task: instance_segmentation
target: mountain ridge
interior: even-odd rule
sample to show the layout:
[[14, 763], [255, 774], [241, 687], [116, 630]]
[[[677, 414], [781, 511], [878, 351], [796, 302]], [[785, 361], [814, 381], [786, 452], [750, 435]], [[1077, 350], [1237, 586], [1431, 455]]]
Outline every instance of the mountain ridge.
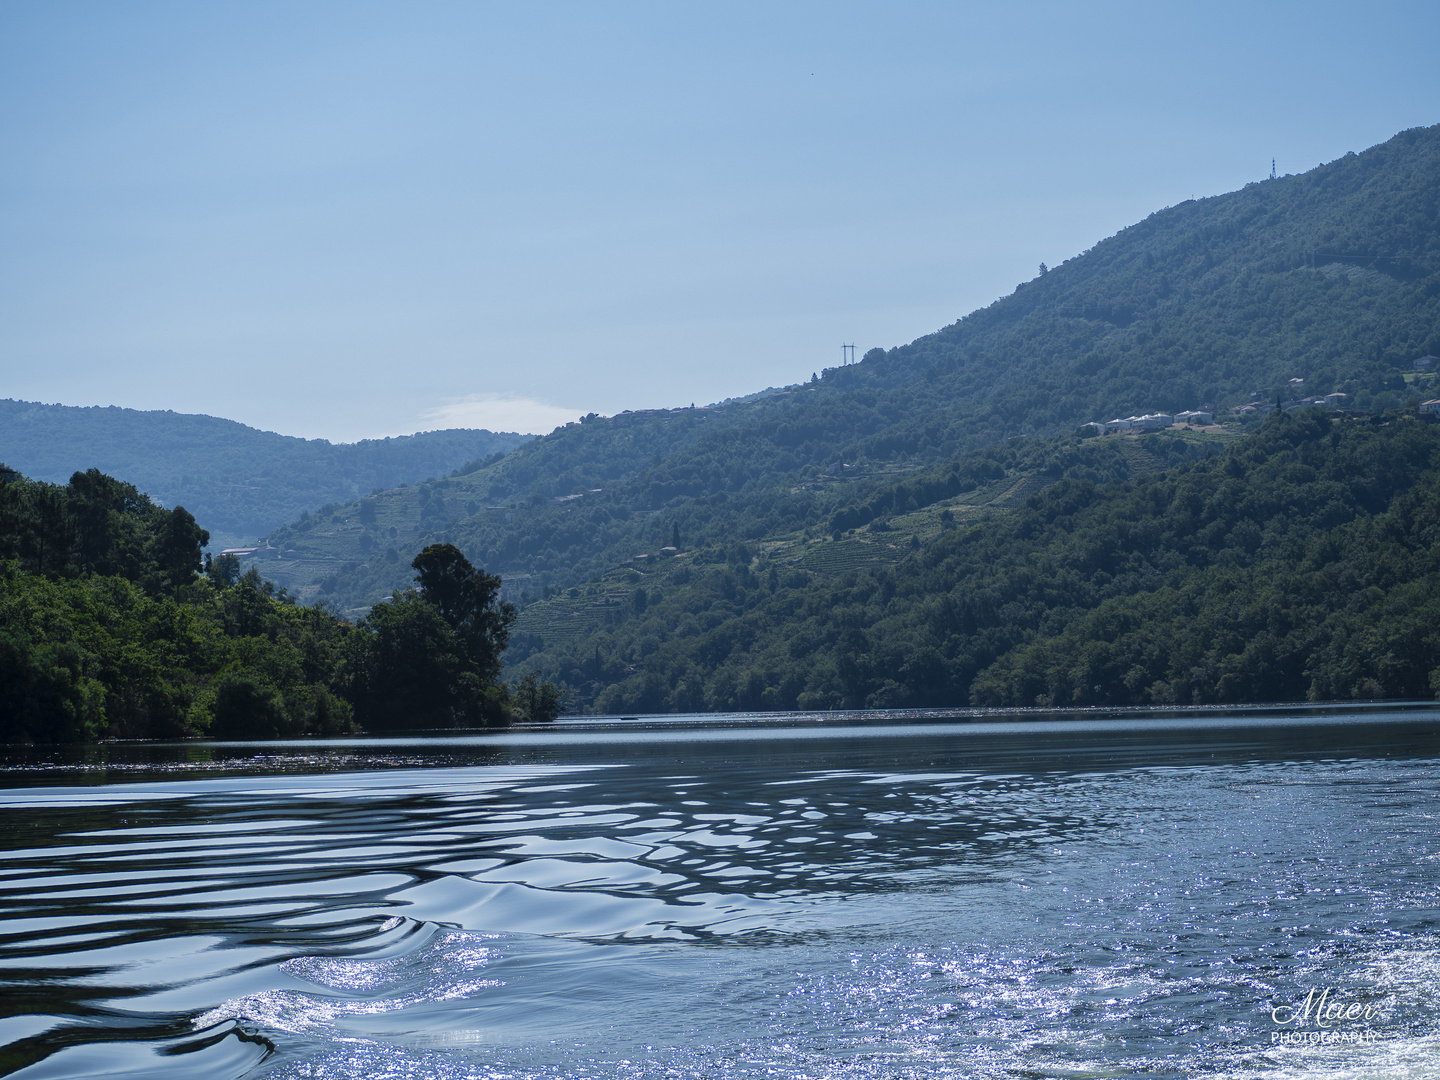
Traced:
[[452, 542], [506, 581], [512, 601], [575, 585], [661, 542], [677, 526], [689, 545], [727, 543], [790, 530], [825, 536], [834, 512], [894, 479], [1012, 438], [1053, 435], [1108, 416], [1207, 406], [1223, 411], [1254, 399], [1273, 402], [1293, 378], [1304, 379], [1305, 393], [1345, 393], [1351, 410], [1393, 409], [1438, 392], [1429, 375], [1415, 382], [1412, 361], [1440, 348], [1440, 126], [1413, 130], [1303, 174], [1255, 183], [1233, 192], [1160, 210], [939, 331], [796, 385], [714, 406], [584, 417], [464, 475], [387, 496], [381, 530], [366, 525], [361, 502], [338, 508], [322, 524], [300, 520], [272, 533], [271, 543], [294, 554], [274, 568], [294, 588], [356, 610], [404, 585], [407, 559], [427, 542]]
[[217, 548], [260, 536], [300, 513], [334, 501], [347, 501], [374, 487], [389, 487], [447, 473], [498, 452], [505, 452], [526, 441], [528, 436], [469, 429], [454, 429], [347, 444], [277, 434], [219, 417], [170, 411], [54, 405], [6, 399], [0, 401], [0, 461], [39, 481], [64, 484], [74, 472], [93, 468], [126, 479], [166, 506], [184, 505], [215, 534]]

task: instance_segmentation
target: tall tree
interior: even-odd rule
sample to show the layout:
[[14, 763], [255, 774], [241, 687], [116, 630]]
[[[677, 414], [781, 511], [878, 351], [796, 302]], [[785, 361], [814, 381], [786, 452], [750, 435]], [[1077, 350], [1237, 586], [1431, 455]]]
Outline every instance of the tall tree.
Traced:
[[413, 560], [418, 591], [403, 591], [391, 601], [377, 604], [361, 622], [350, 645], [353, 698], [361, 722], [373, 728], [466, 727], [506, 720], [508, 692], [499, 681], [501, 659], [516, 612], [511, 604], [499, 602], [500, 579], [476, 569], [454, 545], [442, 544], [427, 547]]
[[209, 542], [209, 532], [198, 525], [192, 515], [181, 505], [169, 512], [156, 534], [154, 552], [157, 568], [162, 579], [172, 590], [189, 583], [203, 569], [202, 550]]
[[78, 551], [82, 569], [105, 575], [120, 574], [133, 580], [137, 577], [145, 524], [159, 508], [131, 484], [118, 480], [94, 468], [71, 475], [68, 488], [68, 503], [78, 531]]
[[513, 605], [498, 600], [502, 579], [475, 568], [458, 548], [449, 543], [426, 546], [412, 562], [420, 596], [437, 609], [463, 649], [474, 673], [488, 684], [499, 678], [502, 654], [508, 642], [509, 632], [517, 614]]

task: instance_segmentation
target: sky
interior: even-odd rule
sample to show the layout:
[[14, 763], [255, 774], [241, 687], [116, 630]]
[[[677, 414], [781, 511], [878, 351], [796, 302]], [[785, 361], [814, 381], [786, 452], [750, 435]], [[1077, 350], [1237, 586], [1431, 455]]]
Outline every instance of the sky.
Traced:
[[1156, 210], [1278, 173], [1297, 173], [1440, 119], [1440, 5], [1424, 3], [670, 3], [326, 3], [0, 2], [0, 398], [214, 414], [283, 434], [347, 441], [455, 426], [543, 433], [584, 413], [701, 404], [798, 381], [842, 361], [841, 345], [894, 347], [940, 328]]

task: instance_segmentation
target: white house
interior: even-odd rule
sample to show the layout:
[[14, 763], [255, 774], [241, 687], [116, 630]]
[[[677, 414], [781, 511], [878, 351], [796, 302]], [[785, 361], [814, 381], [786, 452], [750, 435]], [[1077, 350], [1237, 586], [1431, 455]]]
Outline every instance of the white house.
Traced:
[[1174, 420], [1172, 415], [1158, 413], [1129, 418], [1132, 430], [1150, 431], [1173, 426]]

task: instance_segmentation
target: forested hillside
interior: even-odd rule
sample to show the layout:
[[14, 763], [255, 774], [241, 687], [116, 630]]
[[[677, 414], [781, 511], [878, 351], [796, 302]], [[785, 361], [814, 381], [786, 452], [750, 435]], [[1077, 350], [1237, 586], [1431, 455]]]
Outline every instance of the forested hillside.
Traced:
[[498, 601], [499, 579], [476, 571], [454, 547], [430, 546], [413, 561], [417, 590], [406, 590], [353, 625], [320, 606], [302, 606], [251, 569], [242, 575], [234, 555], [201, 561], [208, 535], [183, 506], [166, 510], [129, 484], [93, 470], [75, 474], [65, 486], [36, 482], [0, 465], [0, 742], [86, 742], [101, 738], [268, 737], [427, 727], [449, 728], [553, 718], [559, 699], [553, 688], [531, 677], [512, 689], [499, 682], [500, 660], [515, 613]]
[[856, 538], [799, 551], [742, 545], [667, 556], [533, 609], [527, 664], [558, 674], [581, 704], [601, 713], [895, 707], [1172, 704], [1435, 696], [1440, 680], [1440, 427], [1397, 413], [1369, 420], [1335, 418], [1311, 409], [1273, 415], [1258, 432], [1168, 471], [1098, 483], [1090, 477], [1124, 439], [1060, 440], [1029, 451], [1051, 459], [1056, 482], [1014, 510], [968, 526], [951, 511], [927, 537], [901, 535], [866, 557]]
[[517, 447], [529, 437], [478, 430], [449, 430], [350, 444], [286, 437], [215, 417], [114, 408], [81, 408], [0, 399], [0, 459], [31, 478], [64, 484], [74, 472], [92, 469], [123, 478], [167, 506], [184, 505], [205, 522], [220, 547], [252, 541], [300, 514], [333, 502], [347, 502], [369, 491], [446, 475], [468, 464]]
[[1434, 375], [1414, 373], [1414, 362], [1440, 347], [1440, 128], [1416, 129], [1306, 173], [1249, 185], [1240, 191], [1164, 209], [1017, 288], [1015, 293], [907, 346], [867, 352], [862, 363], [829, 369], [809, 382], [718, 406], [587, 418], [462, 475], [333, 507], [272, 532], [263, 572], [302, 594], [357, 613], [403, 583], [409, 558], [428, 543], [448, 541], [506, 580], [510, 598], [525, 603], [577, 586], [675, 540], [688, 549], [778, 538], [824, 540], [899, 478], [920, 475], [970, 451], [1000, 446], [1010, 439], [1067, 433], [1084, 421], [1146, 412], [1212, 406], [1219, 415], [1245, 402], [1294, 396], [1289, 380], [1301, 378], [1305, 395], [1344, 392], [1350, 412], [1395, 408], [1440, 394]]

